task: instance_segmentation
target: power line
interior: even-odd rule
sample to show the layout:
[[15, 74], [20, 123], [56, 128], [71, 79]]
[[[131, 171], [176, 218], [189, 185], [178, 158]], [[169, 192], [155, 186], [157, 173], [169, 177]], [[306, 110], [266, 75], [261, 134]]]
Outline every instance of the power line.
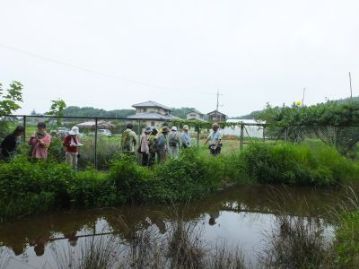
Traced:
[[101, 72], [85, 67], [59, 60], [38, 54], [22, 49], [16, 47], [10, 46], [3, 44], [0, 43], [0, 47], [10, 50], [18, 52], [31, 57], [39, 59], [43, 61], [50, 62], [56, 64], [65, 66], [80, 70], [86, 72], [96, 74], [100, 76], [116, 79], [132, 83], [137, 84], [148, 87], [161, 89], [166, 90], [174, 90], [177, 88], [171, 88], [163, 86], [148, 83], [140, 81], [130, 79], [116, 75], [109, 74]]

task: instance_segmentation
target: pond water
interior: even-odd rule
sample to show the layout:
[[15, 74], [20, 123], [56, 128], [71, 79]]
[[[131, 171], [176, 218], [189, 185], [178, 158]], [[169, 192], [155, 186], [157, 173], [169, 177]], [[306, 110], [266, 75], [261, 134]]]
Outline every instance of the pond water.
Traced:
[[333, 236], [334, 229], [326, 215], [330, 207], [335, 206], [344, 195], [344, 191], [339, 189], [285, 188], [276, 188], [265, 186], [237, 186], [209, 196], [204, 200], [178, 205], [146, 206], [125, 206], [114, 209], [103, 209], [59, 212], [42, 216], [38, 216], [10, 222], [0, 225], [0, 268], [57, 268], [56, 249], [66, 249], [74, 253], [80, 250], [82, 244], [92, 238], [115, 238], [125, 245], [131, 242], [135, 234], [144, 230], [152, 230], [160, 236], [168, 233], [172, 224], [179, 218], [185, 223], [193, 225], [194, 229], [201, 237], [207, 246], [222, 244], [229, 248], [239, 248], [244, 255], [246, 263], [256, 267], [258, 263], [258, 258], [268, 246], [272, 233], [278, 229], [278, 217], [283, 216], [289, 216], [295, 218], [304, 218], [306, 222], [314, 221], [322, 227], [326, 238], [330, 240]]

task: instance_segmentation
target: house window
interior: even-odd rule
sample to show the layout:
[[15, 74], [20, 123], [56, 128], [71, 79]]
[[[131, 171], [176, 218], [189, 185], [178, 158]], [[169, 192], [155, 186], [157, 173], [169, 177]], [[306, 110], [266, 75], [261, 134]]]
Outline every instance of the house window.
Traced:
[[151, 123], [152, 128], [154, 125], [155, 127], [155, 122], [153, 120]]

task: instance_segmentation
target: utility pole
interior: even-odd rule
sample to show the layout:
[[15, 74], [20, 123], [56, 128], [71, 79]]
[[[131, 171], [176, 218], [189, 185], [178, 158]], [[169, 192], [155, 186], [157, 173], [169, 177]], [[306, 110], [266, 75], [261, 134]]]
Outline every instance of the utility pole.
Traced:
[[[224, 94], [220, 94], [219, 89], [217, 89], [217, 98], [216, 107], [216, 111], [219, 112], [219, 107], [220, 105], [219, 100], [219, 96]], [[220, 115], [220, 120], [221, 122], [222, 118]]]
[[218, 111], [219, 107], [219, 89], [217, 89], [217, 100], [216, 107], [216, 111]]
[[350, 99], [352, 102], [352, 85], [351, 74], [349, 71], [349, 76], [350, 90]]
[[302, 106], [304, 106], [305, 94], [306, 88], [303, 88], [302, 102]]

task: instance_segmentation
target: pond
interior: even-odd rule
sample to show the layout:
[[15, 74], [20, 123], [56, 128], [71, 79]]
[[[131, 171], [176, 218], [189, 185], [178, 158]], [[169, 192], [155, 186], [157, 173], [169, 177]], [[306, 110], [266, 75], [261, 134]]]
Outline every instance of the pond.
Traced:
[[221, 244], [228, 249], [239, 249], [244, 258], [246, 264], [257, 267], [261, 256], [269, 248], [273, 233], [283, 228], [278, 220], [284, 216], [296, 219], [302, 219], [307, 223], [314, 223], [320, 226], [326, 239], [330, 240], [334, 235], [334, 227], [327, 215], [328, 209], [335, 206], [345, 193], [343, 189], [338, 188], [324, 189], [279, 187], [275, 188], [267, 186], [236, 186], [209, 196], [204, 200], [178, 205], [144, 206], [124, 206], [120, 208], [59, 212], [42, 216], [31, 217], [7, 223], [0, 225], [0, 268], [67, 268], [67, 260], [69, 255], [80, 256], [86, 244], [95, 238], [100, 241], [105, 240], [103, 245], [108, 245], [107, 240], [111, 239], [128, 249], [136, 238], [138, 234], [144, 231], [149, 231], [159, 237], [165, 237], [179, 220], [186, 225], [193, 227], [192, 232], [197, 235], [208, 250]]

